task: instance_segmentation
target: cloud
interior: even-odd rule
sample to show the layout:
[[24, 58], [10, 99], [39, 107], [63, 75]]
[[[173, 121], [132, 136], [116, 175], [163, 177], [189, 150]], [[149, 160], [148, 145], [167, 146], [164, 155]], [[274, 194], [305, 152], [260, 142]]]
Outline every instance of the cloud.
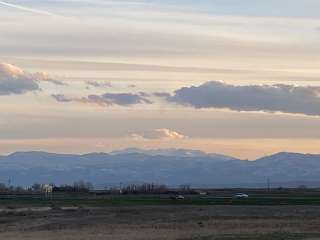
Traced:
[[212, 81], [198, 86], [186, 87], [176, 90], [173, 96], [166, 98], [170, 101], [179, 104], [192, 106], [196, 108], [225, 108], [238, 111], [255, 111], [278, 112], [299, 114], [312, 115], [320, 115], [320, 87], [306, 86], [299, 86], [279, 84], [275, 85], [258, 85], [238, 86], [216, 81]]
[[107, 106], [115, 104], [116, 105], [127, 106], [146, 103], [144, 104], [152, 104], [152, 102], [146, 98], [145, 98], [144, 94], [140, 93], [139, 94], [125, 93], [106, 93], [102, 95], [90, 95], [86, 98], [82, 98], [82, 102], [92, 103], [100, 105], [105, 105]]
[[113, 106], [111, 105], [129, 106], [139, 104], [152, 104], [152, 101], [151, 101], [145, 97], [149, 96], [145, 93], [142, 92], [137, 94], [129, 93], [107, 93], [100, 95], [91, 94], [86, 97], [78, 98], [69, 98], [62, 94], [55, 94], [51, 95], [56, 101], [61, 102], [71, 102], [71, 101], [91, 104], [95, 104], [101, 106]]
[[0, 95], [22, 94], [28, 92], [33, 91], [40, 90], [40, 88], [38, 84], [38, 79], [34, 76], [25, 72], [21, 69], [15, 66], [8, 64], [4, 63], [0, 63]]
[[132, 134], [132, 137], [138, 139], [155, 140], [172, 140], [183, 139], [187, 137], [175, 131], [168, 129], [164, 128], [162, 129], [158, 129], [148, 130], [144, 132], [141, 134]]
[[74, 100], [70, 98], [69, 98], [62, 94], [53, 94], [50, 96], [56, 100], [56, 101], [61, 102], [70, 102]]
[[25, 11], [39, 15], [44, 15], [52, 17], [60, 17], [59, 15], [46, 11], [41, 10], [27, 7], [15, 4], [9, 3], [2, 1], [0, 1], [0, 5], [1, 5], [9, 7], [20, 10]]
[[102, 97], [97, 95], [89, 95], [86, 97], [79, 98], [69, 97], [63, 94], [52, 94], [51, 97], [58, 102], [62, 103], [77, 102], [83, 103], [94, 104], [101, 106], [111, 106], [113, 103]]
[[172, 94], [164, 92], [156, 92], [148, 94], [144, 92], [134, 93], [107, 93], [100, 95], [93, 94], [80, 98], [68, 98], [63, 95], [56, 94], [52, 96], [56, 101], [63, 102], [71, 102], [71, 101], [107, 106], [117, 105], [122, 106], [130, 106], [140, 104], [154, 104], [149, 98], [156, 97], [165, 99], [169, 102], [180, 105], [189, 106], [199, 109], [205, 108], [228, 109], [235, 111], [251, 112], [250, 111], [278, 112], [294, 114], [301, 114], [313, 116], [320, 116], [320, 87], [314, 86], [300, 86], [280, 84], [270, 85], [249, 85], [239, 86], [217, 81], [211, 81], [198, 86], [185, 87], [178, 89]]
[[34, 79], [35, 80], [39, 82], [41, 81], [42, 82], [48, 82], [55, 85], [61, 86], [65, 86], [69, 85], [67, 84], [66, 83], [59, 80], [53, 79], [46, 73], [42, 72], [38, 72], [33, 74], [32, 75]]
[[109, 82], [105, 82], [91, 81], [87, 81], [86, 84], [93, 87], [99, 88], [112, 87], [112, 84]]
[[39, 82], [48, 82], [57, 85], [67, 85], [60, 81], [50, 78], [47, 74], [42, 72], [32, 73], [27, 72], [16, 66], [10, 64], [4, 63], [0, 63], [0, 95], [23, 94], [27, 92], [40, 90]]
[[87, 97], [83, 97], [79, 99], [74, 99], [74, 101], [76, 101], [84, 103], [93, 104], [101, 106], [109, 106], [113, 105], [111, 101], [106, 98], [103, 97], [103, 95], [97, 95], [91, 94], [93, 95], [88, 95]]
[[164, 92], [154, 92], [153, 95], [157, 97], [165, 98], [169, 98], [171, 96], [170, 93]]

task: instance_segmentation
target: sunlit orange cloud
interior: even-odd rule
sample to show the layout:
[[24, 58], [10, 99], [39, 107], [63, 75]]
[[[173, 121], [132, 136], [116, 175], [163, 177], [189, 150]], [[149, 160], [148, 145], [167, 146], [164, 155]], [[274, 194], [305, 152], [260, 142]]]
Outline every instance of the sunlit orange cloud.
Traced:
[[109, 152], [109, 151], [133, 147], [147, 149], [170, 148], [175, 148], [198, 149], [206, 152], [223, 154], [245, 159], [253, 160], [263, 156], [283, 151], [292, 152], [311, 153], [315, 154], [320, 153], [319, 149], [320, 139], [187, 139], [179, 139], [141, 140], [129, 137], [125, 138], [115, 138], [111, 139], [99, 138], [76, 138], [42, 139], [5, 140], [0, 140], [0, 150], [1, 154], [8, 154], [17, 151], [45, 151], [61, 153], [77, 153], [100, 152]]

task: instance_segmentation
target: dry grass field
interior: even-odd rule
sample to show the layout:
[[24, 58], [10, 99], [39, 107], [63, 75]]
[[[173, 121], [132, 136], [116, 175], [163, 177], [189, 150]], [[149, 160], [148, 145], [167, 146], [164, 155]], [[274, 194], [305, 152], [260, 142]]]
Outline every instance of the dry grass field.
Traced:
[[192, 206], [177, 205], [157, 206], [140, 206], [110, 206], [95, 208], [91, 207], [79, 208], [49, 208], [19, 209], [2, 209], [0, 213], [0, 239], [13, 240], [82, 240], [99, 239], [126, 240], [130, 239], [135, 240], [210, 240], [214, 239], [221, 240], [252, 240], [259, 239], [263, 240], [306, 239], [320, 239], [320, 206]]

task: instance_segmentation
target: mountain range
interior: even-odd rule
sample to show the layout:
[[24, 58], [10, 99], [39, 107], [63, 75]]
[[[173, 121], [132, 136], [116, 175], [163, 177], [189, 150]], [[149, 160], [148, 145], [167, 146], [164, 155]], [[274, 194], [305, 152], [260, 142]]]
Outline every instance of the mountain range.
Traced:
[[174, 149], [156, 150], [128, 149], [109, 153], [92, 153], [80, 155], [72, 154], [59, 154], [43, 152], [18, 152], [5, 156], [0, 156], [0, 182], [5, 183], [9, 182], [13, 185], [27, 186], [37, 183], [69, 184], [81, 180], [92, 182], [97, 188], [118, 186], [120, 182], [124, 184], [139, 183], [159, 183], [174, 186], [185, 184], [202, 187], [265, 187], [268, 181], [274, 187], [298, 186], [299, 185], [320, 186], [320, 155], [292, 153], [284, 152], [261, 158], [254, 161], [243, 160], [219, 154], [209, 154], [195, 150]]

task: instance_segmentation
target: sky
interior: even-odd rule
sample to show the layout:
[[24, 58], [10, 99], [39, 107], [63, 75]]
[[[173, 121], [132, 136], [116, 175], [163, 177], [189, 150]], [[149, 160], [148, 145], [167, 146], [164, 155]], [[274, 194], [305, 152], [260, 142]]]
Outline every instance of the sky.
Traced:
[[160, 148], [188, 148], [229, 155], [246, 159], [252, 159], [282, 151], [310, 153], [319, 153], [320, 131], [320, 2], [315, 0], [160, 0], [6, 0], [0, 3], [0, 154], [8, 154], [12, 152], [35, 150], [70, 153], [103, 152], [134, 147], [149, 149]]

